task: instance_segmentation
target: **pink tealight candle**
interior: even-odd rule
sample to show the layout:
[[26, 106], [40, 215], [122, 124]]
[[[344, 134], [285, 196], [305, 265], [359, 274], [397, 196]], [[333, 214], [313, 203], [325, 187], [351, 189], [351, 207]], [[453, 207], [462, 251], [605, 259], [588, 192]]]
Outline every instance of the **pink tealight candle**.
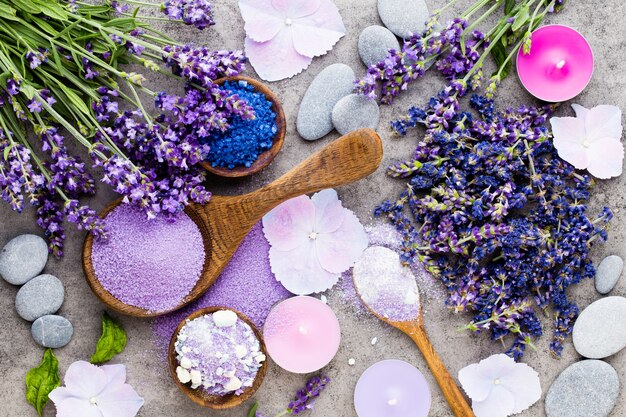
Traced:
[[532, 33], [532, 40], [530, 53], [526, 55], [521, 47], [518, 53], [517, 62], [517, 69], [519, 77], [523, 85], [531, 94], [540, 99], [549, 102], [562, 102], [572, 99], [584, 90], [592, 78], [594, 67], [594, 59], [592, 50], [586, 39], [577, 31], [569, 27], [561, 25], [548, 25], [540, 28]]
[[359, 417], [424, 417], [428, 416], [432, 401], [430, 389], [423, 375], [418, 369], [406, 362], [399, 360], [384, 360], [373, 365], [364, 372], [357, 383], [354, 396], [355, 409]]
[[315, 298], [306, 296], [298, 296], [286, 300], [276, 305], [270, 312], [265, 323], [263, 333], [267, 351], [274, 362], [287, 371], [304, 374], [314, 372], [326, 366], [335, 356], [339, 348], [341, 336], [339, 322], [331, 308], [321, 301]]

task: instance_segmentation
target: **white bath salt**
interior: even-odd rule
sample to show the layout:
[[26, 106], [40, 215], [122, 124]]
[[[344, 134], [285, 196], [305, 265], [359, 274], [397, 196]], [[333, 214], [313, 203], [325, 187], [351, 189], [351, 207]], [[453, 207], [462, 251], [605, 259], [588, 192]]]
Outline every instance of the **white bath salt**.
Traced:
[[355, 264], [353, 270], [353, 277], [356, 288], [363, 302], [377, 314], [392, 321], [411, 321], [418, 317], [420, 308], [419, 293], [415, 276], [411, 269], [402, 265], [398, 254], [394, 251], [385, 247], [373, 246], [365, 250], [361, 257]]
[[328, 304], [328, 301], [326, 296], [324, 295], [322, 295], [321, 294], [320, 299], [324, 304]]
[[217, 327], [231, 327], [236, 323], [238, 318], [236, 313], [230, 310], [221, 310], [213, 313], [212, 317], [214, 322]]
[[371, 345], [373, 346], [377, 344], [378, 340], [378, 339], [379, 338], [375, 337], [371, 339]]
[[356, 362], [357, 361], [353, 358], [350, 358], [348, 361], [348, 365], [350, 366], [354, 366]]

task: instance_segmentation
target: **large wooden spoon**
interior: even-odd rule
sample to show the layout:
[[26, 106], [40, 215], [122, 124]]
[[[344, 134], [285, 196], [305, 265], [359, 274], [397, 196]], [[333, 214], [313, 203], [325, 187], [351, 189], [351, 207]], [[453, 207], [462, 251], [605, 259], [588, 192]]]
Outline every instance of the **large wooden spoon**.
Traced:
[[[203, 234], [206, 258], [201, 276], [192, 291], [173, 309], [155, 312], [126, 304], [111, 295], [101, 284], [96, 275], [91, 258], [93, 239], [91, 235], [87, 236], [83, 251], [83, 266], [88, 283], [96, 295], [110, 308], [123, 314], [140, 317], [159, 316], [178, 309], [200, 297], [216, 280], [244, 238], [255, 224], [269, 211], [284, 201], [302, 195], [354, 182], [376, 171], [382, 159], [383, 150], [379, 136], [372, 129], [361, 129], [341, 137], [305, 160], [277, 180], [251, 193], [239, 196], [213, 196], [207, 205], [190, 205], [185, 211], [197, 224]], [[118, 200], [107, 207], [101, 214], [104, 217], [122, 202]]]
[[396, 328], [409, 336], [415, 343], [421, 352], [438, 384], [442, 392], [452, 411], [456, 417], [475, 417], [474, 413], [441, 359], [435, 350], [429, 339], [424, 327], [422, 313], [421, 304], [416, 318], [408, 321], [393, 321], [380, 314], [368, 305], [361, 295], [356, 279], [354, 279], [355, 288], [360, 299], [370, 312], [382, 321]]

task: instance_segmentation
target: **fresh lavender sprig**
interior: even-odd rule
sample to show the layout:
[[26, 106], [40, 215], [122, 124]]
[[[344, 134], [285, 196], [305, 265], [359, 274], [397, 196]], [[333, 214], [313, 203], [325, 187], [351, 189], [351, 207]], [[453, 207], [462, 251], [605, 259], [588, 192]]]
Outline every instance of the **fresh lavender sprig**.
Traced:
[[[280, 417], [291, 414], [292, 415], [297, 415], [313, 408], [315, 399], [319, 397], [322, 392], [330, 382], [330, 378], [323, 374], [310, 378], [302, 389], [297, 391], [294, 399], [285, 410], [274, 416], [275, 417]], [[258, 410], [258, 403], [255, 403], [249, 412], [248, 417], [264, 417]]]

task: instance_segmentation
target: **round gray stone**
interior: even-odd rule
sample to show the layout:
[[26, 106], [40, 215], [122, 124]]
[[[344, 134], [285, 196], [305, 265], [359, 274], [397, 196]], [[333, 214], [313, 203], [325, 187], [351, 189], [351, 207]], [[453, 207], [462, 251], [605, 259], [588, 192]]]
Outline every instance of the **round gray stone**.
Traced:
[[337, 102], [332, 111], [332, 121], [334, 126], [340, 134], [344, 135], [355, 130], [362, 128], [367, 128], [376, 129], [379, 122], [380, 113], [378, 104], [374, 100], [370, 100], [365, 97], [354, 94], [350, 94]]
[[391, 31], [384, 27], [375, 25], [365, 28], [360, 34], [358, 42], [358, 49], [360, 57], [364, 64], [369, 66], [385, 59], [390, 49], [400, 50], [400, 45], [398, 39]]
[[426, 23], [430, 17], [430, 13], [426, 4], [425, 0], [378, 0], [378, 12], [381, 19], [384, 24], [388, 29], [399, 37], [406, 38], [411, 33], [418, 33], [423, 31]]
[[580, 314], [573, 327], [573, 340], [574, 346], [578, 353], [587, 358], [594, 359], [601, 359], [612, 355], [622, 350], [626, 345], [626, 298], [622, 297], [605, 297], [591, 304]]
[[602, 294], [608, 294], [616, 285], [622, 273], [624, 265], [624, 261], [619, 256], [611, 255], [602, 260], [596, 271], [595, 282], [596, 290]]
[[4, 280], [14, 285], [22, 285], [38, 275], [44, 268], [47, 262], [48, 256], [48, 248], [46, 242], [40, 236], [29, 234], [25, 234], [16, 237], [8, 242], [4, 247], [0, 253], [0, 274]]
[[573, 364], [560, 374], [549, 389], [545, 401], [545, 409], [548, 417], [608, 417], [615, 405], [619, 394], [620, 386], [618, 374], [612, 366], [605, 362], [597, 360], [585, 360]]
[[33, 322], [31, 329], [31, 333], [34, 340], [41, 346], [54, 349], [63, 347], [69, 343], [73, 335], [73, 327], [70, 321], [62, 316], [54, 315], [44, 315]]
[[33, 321], [43, 316], [53, 314], [57, 312], [61, 306], [64, 300], [64, 288], [62, 283], [59, 279], [51, 275], [45, 274], [34, 278], [25, 284], [17, 293], [15, 303], [18, 314], [26, 320]]
[[312, 82], [308, 88], [302, 100], [297, 117], [297, 130], [301, 137], [310, 141], [322, 138], [333, 130], [332, 117], [332, 111], [336, 103], [342, 98], [351, 93], [354, 87], [355, 75], [353, 70], [348, 66], [344, 64], [333, 64], [321, 71]]

